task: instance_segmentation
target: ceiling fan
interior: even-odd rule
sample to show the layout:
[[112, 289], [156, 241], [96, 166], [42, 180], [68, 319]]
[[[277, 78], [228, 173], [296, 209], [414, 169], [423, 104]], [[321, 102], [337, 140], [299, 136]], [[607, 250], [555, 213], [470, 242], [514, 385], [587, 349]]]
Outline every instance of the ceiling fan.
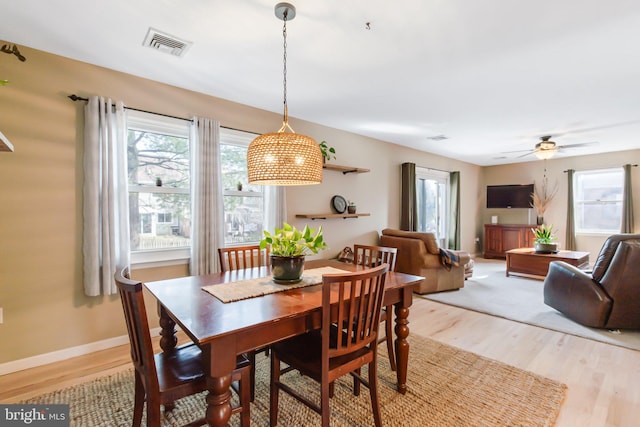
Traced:
[[556, 142], [550, 140], [552, 136], [550, 135], [540, 136], [541, 141], [536, 144], [533, 150], [522, 150], [510, 152], [506, 152], [505, 154], [510, 153], [515, 153], [524, 151], [528, 152], [518, 157], [524, 157], [533, 154], [540, 159], [548, 159], [554, 156], [559, 150], [563, 150], [573, 148], [583, 147], [597, 144], [597, 142], [593, 142], [565, 145], [557, 145]]

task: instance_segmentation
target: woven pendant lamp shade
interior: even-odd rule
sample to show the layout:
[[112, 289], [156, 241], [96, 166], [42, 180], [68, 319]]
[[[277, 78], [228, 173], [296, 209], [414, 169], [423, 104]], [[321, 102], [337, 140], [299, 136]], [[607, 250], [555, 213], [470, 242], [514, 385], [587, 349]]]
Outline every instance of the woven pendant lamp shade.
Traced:
[[318, 184], [322, 182], [322, 154], [319, 146], [315, 140], [307, 136], [295, 133], [288, 123], [287, 90], [287, 73], [286, 60], [287, 34], [286, 27], [287, 21], [295, 18], [296, 8], [291, 4], [283, 2], [275, 5], [275, 15], [284, 22], [283, 26], [284, 52], [283, 61], [284, 105], [283, 124], [278, 132], [261, 135], [254, 139], [249, 146], [247, 152], [247, 158], [248, 180], [250, 184], [290, 186]]
[[322, 154], [316, 141], [305, 135], [280, 131], [261, 135], [254, 139], [249, 146], [247, 153], [248, 181], [253, 184], [268, 185], [282, 185], [286, 186], [318, 184], [322, 182]]

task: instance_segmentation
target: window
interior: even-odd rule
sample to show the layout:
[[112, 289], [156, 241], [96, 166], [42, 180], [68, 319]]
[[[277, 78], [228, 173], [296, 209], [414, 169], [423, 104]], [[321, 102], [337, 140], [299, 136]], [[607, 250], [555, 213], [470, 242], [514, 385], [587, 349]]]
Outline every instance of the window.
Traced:
[[189, 142], [190, 123], [184, 120], [174, 119], [129, 110], [128, 115], [128, 129], [127, 152], [129, 197], [129, 211], [132, 263], [178, 259], [188, 259], [191, 240], [190, 159]]
[[576, 233], [604, 233], [609, 234], [619, 232], [621, 228], [623, 187], [624, 180], [623, 169], [618, 168], [614, 169], [609, 169], [574, 172], [574, 204]]
[[416, 177], [417, 221], [417, 231], [435, 233], [437, 239], [441, 247], [447, 247], [449, 182], [449, 173], [440, 171], [416, 167]]
[[250, 143], [256, 136], [255, 134], [222, 128], [220, 133], [221, 145], [222, 178], [224, 207], [224, 242], [225, 246], [256, 244], [263, 238], [264, 200], [264, 186], [247, 184], [247, 170], [246, 159], [247, 149]]

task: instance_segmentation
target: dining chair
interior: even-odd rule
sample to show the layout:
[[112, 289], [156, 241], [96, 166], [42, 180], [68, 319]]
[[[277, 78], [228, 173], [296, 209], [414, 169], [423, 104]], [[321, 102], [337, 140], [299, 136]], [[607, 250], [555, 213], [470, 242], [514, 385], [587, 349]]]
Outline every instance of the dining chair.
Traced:
[[[265, 266], [269, 264], [269, 246], [262, 250], [259, 245], [248, 245], [246, 246], [236, 246], [232, 247], [218, 248], [220, 264], [222, 272]], [[266, 355], [269, 355], [269, 347], [265, 347], [245, 353], [251, 364], [251, 401], [255, 400], [255, 361], [256, 353], [264, 351]]]
[[[323, 275], [322, 292], [322, 313], [321, 328], [271, 345], [270, 426], [277, 426], [279, 395], [281, 389], [322, 416], [322, 427], [329, 427], [330, 409], [330, 385], [339, 378], [350, 373], [357, 382], [369, 387], [375, 427], [380, 427], [382, 423], [378, 398], [377, 377], [377, 334], [388, 265], [384, 264], [375, 268], [356, 272]], [[281, 375], [294, 370], [320, 383], [320, 406], [281, 380]], [[368, 364], [368, 380], [360, 375], [360, 369]], [[288, 366], [281, 369], [281, 362]], [[342, 328], [335, 325], [347, 325]]]
[[259, 245], [249, 245], [247, 246], [241, 246], [218, 248], [219, 257], [221, 269], [222, 272], [249, 268], [259, 267], [268, 265], [269, 257], [269, 246], [261, 250]]
[[[128, 267], [116, 271], [115, 278], [123, 308], [131, 347], [130, 353], [135, 370], [135, 395], [132, 427], [140, 426], [142, 420], [144, 403], [147, 403], [147, 426], [156, 427], [161, 426], [161, 405], [165, 406], [165, 412], [173, 410], [175, 400], [207, 390], [206, 382], [201, 359], [201, 350], [194, 344], [189, 344], [178, 347], [169, 352], [154, 353], [142, 290], [142, 282], [130, 280]], [[249, 389], [251, 368], [249, 360], [243, 356], [238, 356], [236, 368], [232, 374], [233, 387], [239, 398], [239, 405], [233, 409], [232, 413], [241, 412], [241, 426], [246, 427], [250, 426], [250, 393]], [[201, 425], [206, 424], [204, 417], [188, 425]]]
[[[380, 246], [362, 245], [354, 244], [354, 263], [360, 265], [371, 268], [386, 262], [389, 266], [389, 271], [396, 271], [396, 265], [397, 248]], [[379, 343], [386, 342], [390, 365], [393, 372], [397, 370], [393, 339], [393, 306], [386, 306], [381, 311], [380, 322], [385, 324], [385, 336], [379, 338]]]

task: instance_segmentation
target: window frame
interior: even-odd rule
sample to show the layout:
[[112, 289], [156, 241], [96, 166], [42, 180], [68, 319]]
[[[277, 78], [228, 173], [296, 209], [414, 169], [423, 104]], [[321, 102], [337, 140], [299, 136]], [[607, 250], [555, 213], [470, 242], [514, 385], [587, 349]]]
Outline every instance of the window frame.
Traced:
[[[189, 143], [189, 149], [192, 149], [191, 121], [187, 120], [133, 110], [127, 110], [127, 134], [132, 130], [159, 133], [187, 139]], [[157, 249], [135, 250], [130, 249], [130, 263], [138, 268], [146, 268], [173, 265], [188, 264], [191, 254], [191, 246], [186, 247]], [[183, 188], [165, 187], [153, 185], [128, 185], [128, 193], [135, 192], [149, 194], [185, 194], [191, 199], [191, 188]], [[191, 185], [191, 163], [192, 157], [190, 152], [189, 163], [190, 187]]]
[[[444, 185], [444, 193], [442, 196], [442, 205], [439, 210], [440, 221], [437, 225], [438, 228], [442, 227], [442, 231], [443, 235], [439, 235], [440, 231], [436, 229], [436, 238], [441, 248], [442, 247], [448, 247], [448, 242], [450, 207], [451, 188], [450, 187], [450, 175], [448, 172], [436, 170], [428, 168], [416, 166], [416, 191], [418, 191], [418, 182], [420, 179], [433, 180], [437, 182], [439, 186]], [[419, 215], [420, 206], [417, 206]], [[415, 221], [420, 221], [417, 217]]]
[[[240, 130], [220, 127], [220, 145], [227, 145], [243, 147], [249, 148], [248, 147], [258, 134]], [[257, 186], [261, 191], [255, 191], [235, 190], [222, 188], [222, 193], [223, 201], [225, 196], [236, 197], [260, 197], [262, 200], [262, 208], [263, 225], [265, 218], [266, 195], [264, 186]], [[223, 242], [225, 247], [232, 247], [258, 244], [260, 240], [255, 241], [241, 242], [233, 242], [229, 243]], [[224, 209], [224, 202], [223, 204], [223, 216], [226, 217], [226, 212]]]
[[[573, 187], [574, 198], [573, 202], [575, 231], [577, 235], [593, 235], [595, 236], [616, 234], [620, 232], [622, 217], [622, 206], [623, 202], [622, 197], [624, 189], [624, 171], [620, 168], [612, 167], [614, 168], [604, 168], [578, 171], [574, 172]], [[609, 173], [613, 173], [620, 174], [619, 191], [620, 189], [620, 199], [613, 200], [587, 199], [578, 199], [578, 196], [585, 193], [580, 187], [581, 177], [586, 176], [594, 176], [598, 174]], [[619, 223], [617, 228], [607, 229], [596, 229], [583, 227], [579, 214], [583, 210], [580, 206], [587, 204], [615, 204], [619, 205]]]

